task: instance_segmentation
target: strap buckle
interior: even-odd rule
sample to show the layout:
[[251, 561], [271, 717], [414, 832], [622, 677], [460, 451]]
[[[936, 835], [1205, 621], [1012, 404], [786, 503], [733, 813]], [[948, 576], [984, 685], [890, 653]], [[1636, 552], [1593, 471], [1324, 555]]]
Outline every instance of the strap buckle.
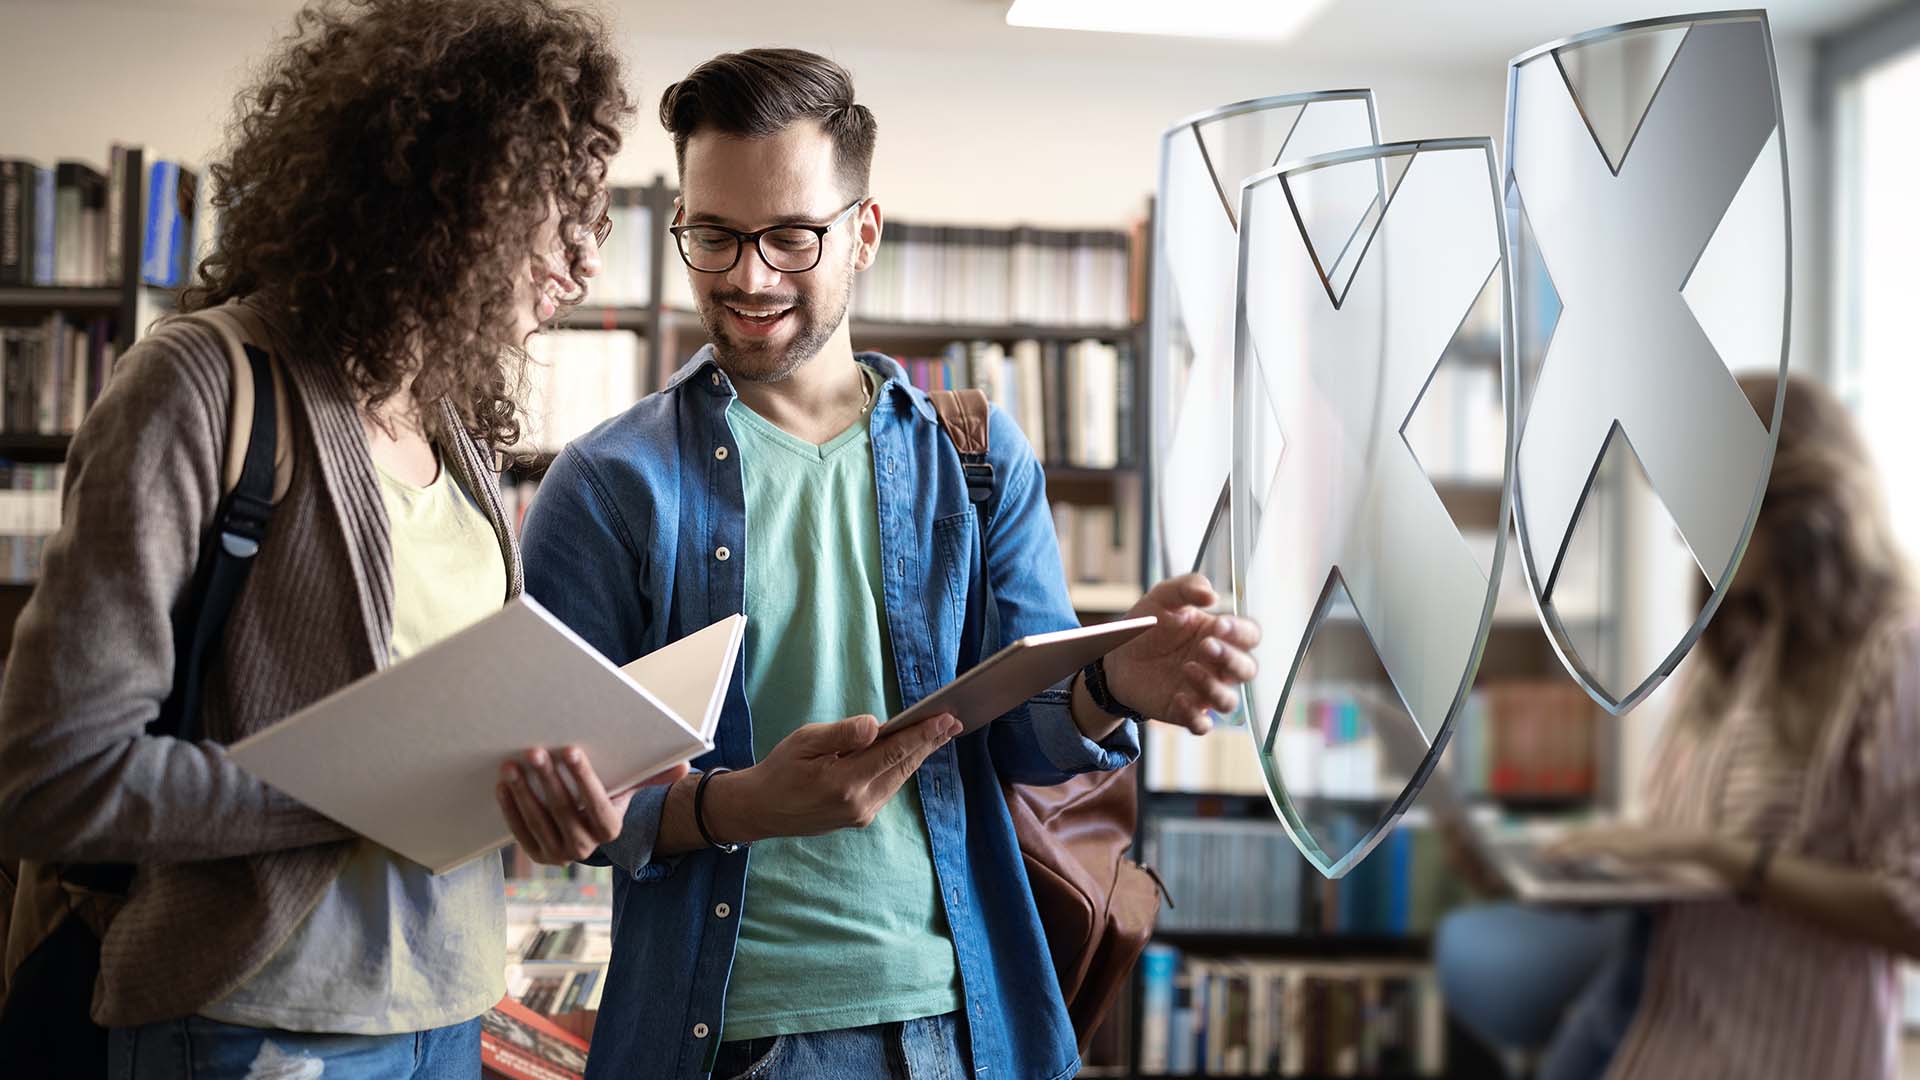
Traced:
[[222, 549], [236, 558], [250, 558], [257, 554], [261, 543], [266, 537], [273, 510], [271, 502], [236, 488], [229, 496], [220, 514], [219, 525]]
[[962, 455], [962, 466], [968, 489], [970, 501], [976, 504], [983, 503], [989, 500], [993, 492], [995, 480], [995, 471], [992, 465], [984, 455]]

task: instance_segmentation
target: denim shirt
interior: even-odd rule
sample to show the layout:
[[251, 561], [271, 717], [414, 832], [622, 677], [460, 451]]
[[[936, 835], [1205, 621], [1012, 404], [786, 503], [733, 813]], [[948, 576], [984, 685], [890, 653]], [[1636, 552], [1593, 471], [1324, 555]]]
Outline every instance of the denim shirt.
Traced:
[[[742, 472], [725, 412], [736, 393], [708, 346], [655, 394], [566, 447], [552, 467], [527, 518], [523, 548], [528, 592], [609, 659], [622, 664], [743, 610], [745, 559], [788, 556], [747, 551]], [[1072, 721], [1065, 682], [933, 754], [916, 774], [946, 916], [958, 957], [975, 1077], [1049, 1080], [1074, 1074], [1080, 1061], [1000, 784], [1053, 784], [1079, 772], [1120, 767], [1138, 758], [1138, 734], [1130, 722], [1098, 744], [1085, 738]], [[979, 641], [967, 642], [977, 543], [984, 543], [1002, 640], [1075, 626], [1039, 464], [1017, 426], [996, 408], [990, 419], [990, 461], [998, 479], [996, 501], [977, 517], [956, 452], [928, 399], [890, 358], [868, 352], [859, 358], [885, 378], [868, 418], [876, 482], [885, 606], [902, 701], [910, 706], [954, 678]], [[711, 848], [671, 857], [654, 855], [665, 789], [645, 787], [632, 798], [621, 835], [590, 860], [615, 866], [612, 954], [587, 1075], [697, 1078], [706, 1074], [719, 1035], [751, 848], [729, 856]], [[755, 759], [742, 660], [735, 668], [712, 750], [694, 766], [745, 768]]]

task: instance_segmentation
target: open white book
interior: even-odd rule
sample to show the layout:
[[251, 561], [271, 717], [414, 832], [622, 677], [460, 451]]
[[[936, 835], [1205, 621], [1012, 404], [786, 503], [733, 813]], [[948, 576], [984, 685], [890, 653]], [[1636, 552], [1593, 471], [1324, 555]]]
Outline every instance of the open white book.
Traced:
[[509, 843], [511, 835], [494, 798], [502, 761], [535, 746], [582, 746], [606, 789], [613, 794], [709, 749], [743, 639], [745, 615], [732, 616], [619, 669], [532, 600], [521, 596], [492, 616], [381, 672], [361, 679], [288, 719], [229, 747], [233, 759], [257, 777], [340, 823], [435, 872], [444, 873]]

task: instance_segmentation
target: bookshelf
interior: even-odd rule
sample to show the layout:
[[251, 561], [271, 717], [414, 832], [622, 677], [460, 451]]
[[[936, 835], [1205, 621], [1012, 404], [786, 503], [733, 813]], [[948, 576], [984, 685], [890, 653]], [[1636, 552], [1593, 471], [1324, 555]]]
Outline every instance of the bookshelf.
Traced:
[[[176, 305], [176, 289], [146, 282], [155, 255], [173, 280], [183, 280], [193, 254], [193, 214], [176, 215], [152, 203], [153, 172], [166, 167], [180, 184], [193, 191], [193, 173], [153, 157], [142, 147], [115, 147], [107, 175], [92, 173], [99, 201], [67, 203], [67, 164], [62, 164], [60, 186], [31, 191], [33, 163], [9, 159], [0, 183], [19, 184], [20, 219], [0, 223], [20, 252], [20, 265], [0, 267], [0, 281], [36, 276], [31, 247], [49, 247], [54, 278], [67, 284], [0, 284], [0, 363], [8, 399], [33, 398], [25, 413], [0, 408], [0, 579], [0, 658], [10, 651], [13, 626], [32, 591], [38, 546], [58, 523], [58, 480], [78, 418], [97, 396], [115, 358], [126, 351], [150, 322]], [[162, 251], [149, 251], [149, 214], [157, 210], [168, 235], [152, 237]], [[48, 191], [55, 192], [55, 212], [29, 220]], [[48, 220], [56, 224], [50, 240], [38, 234]], [[79, 225], [69, 212], [91, 220]], [[110, 284], [71, 284], [78, 279]]]
[[[1368, 972], [1383, 963], [1403, 965], [1442, 1014], [1437, 1050], [1429, 1033], [1420, 1069], [1368, 1068], [1348, 1061], [1338, 1074], [1365, 1077], [1497, 1075], [1486, 1051], [1445, 1018], [1431, 975], [1431, 929], [1447, 911], [1473, 899], [1431, 814], [1417, 800], [1393, 831], [1343, 880], [1328, 882], [1293, 847], [1269, 798], [1245, 728], [1223, 728], [1203, 739], [1172, 730], [1150, 730], [1143, 739], [1138, 854], [1168, 877], [1175, 905], [1187, 899], [1220, 923], [1217, 927], [1165, 907], [1152, 944], [1163, 985], [1153, 987], [1145, 960], [1137, 971], [1125, 1029], [1106, 1039], [1113, 1056], [1093, 1060], [1103, 1075], [1128, 1078], [1221, 1074], [1224, 1070], [1169, 1067], [1163, 1040], [1182, 1023], [1203, 1026], [1223, 974], [1236, 978], [1239, 967], [1300, 977]], [[1510, 536], [1500, 595], [1469, 705], [1441, 762], [1475, 814], [1510, 820], [1579, 817], [1618, 806], [1618, 734], [1565, 673], [1536, 616]], [[1407, 425], [1407, 438], [1445, 508], [1486, 565], [1497, 534], [1510, 529], [1501, 516], [1498, 325], [1477, 346], [1450, 353], [1441, 367], [1459, 383], [1435, 395], [1444, 407]], [[1352, 839], [1391, 804], [1393, 793], [1370, 789], [1371, 769], [1356, 788], [1327, 751], [1318, 781], [1292, 773], [1302, 754], [1279, 753], [1296, 806], [1317, 833], [1345, 821]], [[1558, 741], [1503, 756], [1516, 730], [1534, 723], [1552, 725]], [[1366, 641], [1350, 610], [1344, 620], [1337, 610], [1322, 631], [1351, 646]], [[1276, 925], [1254, 929], [1231, 897], [1257, 895], [1279, 910], [1253, 913]], [[1616, 633], [1600, 609], [1577, 618], [1592, 633]], [[1362, 672], [1335, 671], [1360, 683]], [[1316, 1075], [1309, 1067], [1282, 1075]], [[1297, 722], [1291, 710], [1280, 731]]]

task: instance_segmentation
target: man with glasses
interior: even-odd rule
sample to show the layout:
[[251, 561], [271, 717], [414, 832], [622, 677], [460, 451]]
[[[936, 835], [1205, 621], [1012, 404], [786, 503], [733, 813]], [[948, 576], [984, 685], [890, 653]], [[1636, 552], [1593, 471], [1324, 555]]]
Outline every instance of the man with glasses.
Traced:
[[855, 274], [870, 266], [881, 237], [881, 208], [867, 193], [876, 127], [838, 64], [794, 49], [717, 56], [665, 91], [659, 111], [676, 144], [683, 195], [672, 231], [710, 340], [659, 392], [570, 446], [554, 464], [526, 524], [528, 591], [608, 656], [625, 661], [744, 609], [748, 639], [710, 752], [683, 782], [630, 795], [620, 836], [596, 849], [582, 837], [569, 854], [617, 866], [614, 950], [588, 1070], [591, 1076], [701, 1077], [1062, 1077], [1078, 1068], [1075, 1045], [1000, 786], [1003, 781], [1048, 784], [1134, 760], [1141, 715], [1205, 731], [1209, 709], [1232, 710], [1257, 633], [1246, 622], [1205, 612], [1216, 596], [1198, 576], [1160, 584], [1134, 610], [1162, 623], [1104, 661], [968, 736], [946, 715], [881, 738], [877, 721], [939, 689], [983, 646], [963, 631], [981, 544], [1004, 640], [1075, 626], [1037, 459], [1010, 419], [995, 410], [989, 423], [994, 495], [975, 514], [959, 459], [931, 404], [888, 356], [852, 351], [846, 318]]

